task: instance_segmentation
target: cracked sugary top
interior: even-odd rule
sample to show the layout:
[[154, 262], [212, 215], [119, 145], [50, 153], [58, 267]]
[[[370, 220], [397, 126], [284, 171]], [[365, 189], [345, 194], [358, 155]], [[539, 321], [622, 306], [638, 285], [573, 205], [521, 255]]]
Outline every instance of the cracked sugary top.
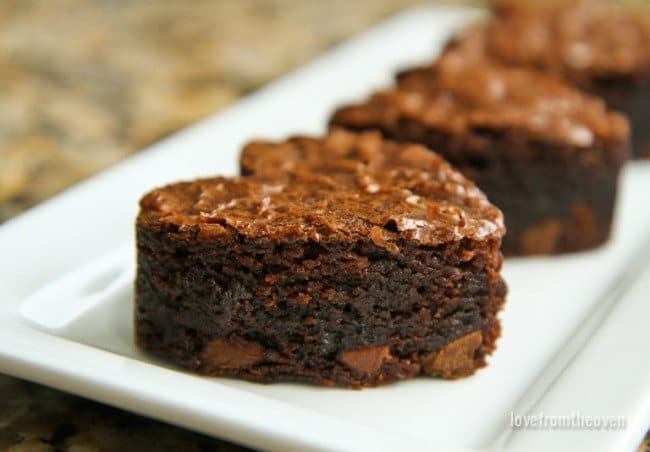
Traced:
[[378, 133], [354, 134], [342, 131], [333, 131], [323, 139], [296, 137], [283, 142], [255, 142], [248, 145], [242, 157], [245, 171], [258, 175], [233, 178], [216, 178], [178, 183], [154, 190], [143, 197], [138, 222], [144, 228], [167, 224], [182, 231], [198, 230], [202, 238], [228, 238], [237, 233], [252, 238], [268, 238], [278, 241], [302, 239], [318, 241], [330, 239], [334, 236], [348, 241], [357, 238], [368, 237], [376, 244], [391, 251], [397, 251], [396, 241], [400, 239], [414, 240], [423, 245], [436, 245], [465, 238], [476, 240], [500, 240], [505, 231], [501, 212], [488, 202], [484, 194], [436, 154], [418, 145], [398, 144], [381, 139]]
[[487, 52], [512, 63], [528, 65], [554, 71], [568, 76], [583, 87], [600, 78], [624, 76], [643, 77], [650, 75], [650, 10], [646, 8], [638, 11], [608, 2], [539, 0], [535, 1], [501, 0], [495, 5], [496, 17], [485, 25]]
[[566, 145], [567, 150], [590, 148], [597, 140], [625, 144], [629, 138], [629, 124], [624, 116], [608, 110], [600, 98], [583, 93], [558, 77], [528, 69], [503, 64], [494, 58], [486, 57], [482, 49], [482, 34], [469, 32], [464, 39], [449, 47], [441, 57], [430, 65], [409, 70], [401, 73], [396, 87], [374, 93], [367, 101], [337, 110], [331, 123], [355, 129], [378, 128], [385, 130], [405, 130], [409, 124], [453, 135], [470, 135], [476, 131], [495, 130], [493, 131], [512, 130], [523, 132], [527, 138]]

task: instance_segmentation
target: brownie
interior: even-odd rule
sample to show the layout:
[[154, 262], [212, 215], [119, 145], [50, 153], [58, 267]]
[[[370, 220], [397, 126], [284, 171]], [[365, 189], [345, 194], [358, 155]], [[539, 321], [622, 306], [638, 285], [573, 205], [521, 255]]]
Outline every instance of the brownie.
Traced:
[[361, 103], [340, 108], [332, 117], [331, 124], [355, 131], [377, 129], [387, 138], [404, 142], [417, 142], [438, 152], [484, 191], [490, 200], [503, 211], [508, 232], [504, 239], [503, 252], [508, 256], [563, 253], [588, 249], [601, 244], [609, 237], [620, 169], [627, 156], [629, 145], [629, 127], [626, 119], [618, 113], [610, 112], [599, 98], [583, 93], [558, 77], [525, 68], [508, 66], [490, 58], [467, 58], [468, 51], [448, 52], [430, 66], [412, 69], [399, 74], [397, 86], [376, 93]]
[[[264, 382], [293, 381], [355, 387], [370, 386], [421, 375], [451, 378], [467, 376], [483, 365], [499, 334], [498, 314], [507, 291], [500, 274], [501, 262], [502, 215], [475, 186], [436, 155], [419, 146], [389, 143], [372, 134], [357, 136], [339, 134], [324, 140], [298, 138], [282, 143], [255, 143], [259, 160], [249, 153], [250, 170], [261, 174], [234, 178], [215, 178], [178, 183], [154, 190], [143, 197], [137, 222], [136, 342], [144, 349], [198, 373]], [[299, 160], [302, 152], [323, 154], [331, 152], [337, 156], [324, 162]], [[284, 160], [285, 152], [294, 153], [293, 162], [272, 175], [268, 167]]]
[[650, 9], [646, 7], [639, 10], [607, 2], [581, 1], [542, 1], [530, 2], [503, 0], [497, 3], [495, 18], [487, 23], [483, 29], [486, 53], [511, 64], [527, 66], [561, 75], [583, 90], [603, 97], [611, 108], [623, 112], [629, 117], [632, 127], [632, 146], [634, 157], [650, 157]]

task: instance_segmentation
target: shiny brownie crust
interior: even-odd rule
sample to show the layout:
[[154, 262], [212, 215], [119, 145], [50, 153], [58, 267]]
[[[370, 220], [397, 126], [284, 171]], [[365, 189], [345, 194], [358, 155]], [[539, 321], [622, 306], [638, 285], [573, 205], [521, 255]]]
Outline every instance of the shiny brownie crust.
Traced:
[[632, 155], [637, 158], [650, 158], [650, 28], [650, 11], [646, 4], [639, 10], [612, 2], [566, 1], [548, 1], [524, 2], [516, 0], [499, 0], [495, 5], [495, 16], [482, 27], [484, 52], [507, 63], [534, 68], [563, 76], [581, 89], [604, 98], [610, 108], [627, 114], [632, 127]]
[[[261, 382], [294, 381], [353, 387], [371, 386], [422, 375], [452, 378], [467, 376], [483, 365], [499, 334], [498, 314], [507, 292], [501, 274], [502, 214], [485, 200], [485, 196], [440, 158], [419, 147], [391, 144], [389, 149], [410, 162], [428, 162], [430, 172], [396, 167], [385, 161], [380, 166], [344, 158], [328, 163], [319, 175], [318, 164], [295, 165], [286, 178], [274, 179], [252, 176], [230, 179], [218, 178], [171, 185], [151, 192], [143, 198], [137, 222], [136, 341], [140, 347], [190, 370], [209, 375], [241, 378]], [[377, 155], [385, 143], [376, 136], [359, 141], [370, 155]], [[355, 138], [340, 140], [340, 136], [327, 144], [335, 147], [359, 144]], [[295, 139], [316, 148], [324, 146], [322, 140]]]

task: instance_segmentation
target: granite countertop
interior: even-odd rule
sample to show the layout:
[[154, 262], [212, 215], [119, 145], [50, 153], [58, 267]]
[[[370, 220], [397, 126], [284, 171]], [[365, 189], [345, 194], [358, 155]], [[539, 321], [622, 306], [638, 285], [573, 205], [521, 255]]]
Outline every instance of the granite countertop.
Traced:
[[[5, 220], [174, 131], [216, 111], [273, 78], [296, 67], [335, 44], [395, 12], [425, 0], [215, 0], [169, 1], [131, 0], [5, 0], [0, 3], [0, 223]], [[243, 448], [17, 379], [0, 375], [0, 451], [65, 451], [182, 450], [186, 451], [239, 450]], [[648, 441], [639, 450], [650, 451]], [[482, 5], [482, 0], [461, 2]]]

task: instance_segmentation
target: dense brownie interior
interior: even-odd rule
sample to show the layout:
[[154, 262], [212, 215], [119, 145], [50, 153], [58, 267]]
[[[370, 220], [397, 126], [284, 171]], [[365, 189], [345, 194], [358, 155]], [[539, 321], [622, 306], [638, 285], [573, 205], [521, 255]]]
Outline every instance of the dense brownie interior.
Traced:
[[[471, 353], [471, 361], [458, 368], [443, 363], [434, 373], [447, 377], [457, 377], [473, 371], [493, 348], [498, 329], [496, 314], [502, 303], [505, 290], [492, 255], [499, 253], [494, 242], [487, 249], [473, 242], [456, 242], [447, 246], [423, 247], [411, 242], [396, 242], [401, 251], [397, 256], [366, 239], [350, 243], [332, 242], [299, 242], [279, 245], [275, 242], [238, 240], [226, 248], [190, 237], [179, 240], [162, 231], [139, 230], [139, 242], [156, 244], [155, 249], [139, 246], [138, 308], [137, 317], [139, 343], [143, 347], [167, 356], [184, 366], [210, 374], [240, 376], [261, 381], [298, 380], [349, 385], [372, 384], [421, 374], [423, 358], [471, 332], [480, 332], [480, 343]], [[346, 355], [368, 348], [385, 348], [385, 356], [369, 369], [360, 364], [340, 362]], [[240, 347], [239, 354], [228, 349]], [[158, 275], [154, 280], [146, 275]]]
[[631, 129], [631, 148], [636, 158], [650, 158], [650, 72], [648, 77], [642, 79], [626, 77], [616, 77], [600, 80], [594, 83], [592, 92], [597, 95], [602, 96], [610, 107], [625, 114], [629, 118]]

